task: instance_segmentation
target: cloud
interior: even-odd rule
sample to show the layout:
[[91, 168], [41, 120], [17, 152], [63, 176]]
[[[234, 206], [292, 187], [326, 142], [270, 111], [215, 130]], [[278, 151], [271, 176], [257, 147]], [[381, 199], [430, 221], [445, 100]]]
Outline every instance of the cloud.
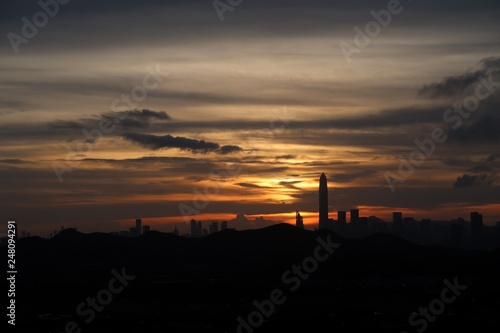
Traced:
[[153, 111], [148, 109], [144, 109], [140, 110], [135, 109], [135, 110], [122, 111], [118, 112], [111, 112], [103, 114], [101, 116], [109, 119], [120, 126], [126, 128], [144, 128], [149, 127], [150, 123], [154, 120], [165, 121], [170, 121], [173, 119], [166, 112], [162, 111]]
[[121, 114], [126, 114], [128, 118], [147, 119], [154, 118], [162, 120], [171, 120], [171, 118], [166, 112], [162, 111], [156, 112], [158, 111], [154, 111], [147, 109], [140, 110], [134, 109], [136, 110], [118, 112]]
[[260, 189], [261, 188], [265, 188], [265, 187], [250, 183], [238, 183], [234, 184], [237, 185], [241, 187], [250, 188], [256, 188]]
[[495, 154], [488, 156], [486, 160], [486, 162], [494, 162], [498, 159], [500, 159], [500, 154]]
[[244, 150], [241, 147], [233, 145], [227, 145], [220, 147], [217, 151], [217, 153], [224, 155], [231, 154], [231, 153], [240, 152]]
[[481, 64], [481, 69], [468, 73], [456, 76], [450, 76], [443, 79], [442, 81], [423, 86], [419, 91], [419, 95], [424, 96], [429, 96], [430, 98], [453, 97], [464, 95], [472, 90], [481, 80], [491, 76], [498, 76], [500, 73], [500, 57], [490, 57], [481, 60], [479, 63]]
[[500, 139], [500, 116], [498, 115], [487, 113], [476, 120], [466, 125], [464, 125], [453, 132], [452, 131], [452, 135], [462, 141], [479, 141], [492, 142], [496, 141]]
[[280, 181], [279, 184], [284, 187], [290, 189], [297, 190], [301, 190], [301, 189], [294, 185], [303, 182], [301, 181]]
[[497, 172], [495, 168], [490, 164], [492, 166], [486, 165], [478, 165], [469, 169], [465, 174], [457, 178], [453, 186], [455, 188], [463, 188], [470, 187], [487, 186], [492, 185], [495, 181], [495, 177]]
[[11, 164], [19, 165], [20, 164], [26, 164], [31, 162], [29, 162], [24, 160], [18, 159], [2, 159], [1, 161], [0, 159], [0, 163]]
[[482, 165], [478, 165], [480, 166], [476, 166], [470, 169], [469, 171], [473, 173], [491, 172], [492, 172], [492, 169], [490, 167]]
[[146, 148], [156, 150], [164, 148], [177, 148], [183, 150], [189, 150], [195, 152], [200, 152], [205, 153], [217, 150], [220, 147], [217, 143], [207, 142], [203, 140], [198, 140], [181, 137], [174, 137], [170, 135], [160, 136], [146, 134], [126, 133], [122, 136], [126, 139], [136, 143]]
[[463, 188], [479, 186], [488, 186], [492, 184], [494, 180], [492, 176], [486, 173], [480, 173], [478, 174], [465, 174], [457, 178], [457, 179], [453, 185], [454, 188]]
[[[154, 111], [147, 109], [139, 110], [135, 109], [133, 110], [114, 112], [109, 112], [103, 113], [97, 116], [98, 120], [105, 118], [117, 126], [124, 128], [145, 128], [150, 127], [151, 123], [155, 121], [163, 122], [166, 121], [170, 121], [173, 119], [164, 111]], [[80, 130], [86, 128], [94, 128], [99, 125], [96, 122], [96, 118], [81, 118], [81, 119], [70, 121], [58, 120], [50, 122], [48, 124], [50, 128], [60, 130], [64, 129], [75, 130]]]
[[446, 97], [451, 96], [456, 96], [462, 94], [467, 90], [478, 82], [482, 79], [486, 77], [485, 71], [481, 70], [472, 73], [468, 73], [460, 76], [454, 76], [445, 78], [441, 82], [432, 84], [426, 85], [419, 90], [419, 95], [427, 95], [432, 98]]
[[236, 152], [242, 151], [242, 147], [231, 145], [221, 146], [217, 143], [212, 142], [208, 142], [204, 140], [199, 140], [182, 137], [174, 137], [171, 135], [158, 136], [149, 134], [126, 133], [122, 136], [128, 140], [150, 149], [154, 150], [176, 148], [193, 152], [207, 153], [212, 152], [224, 155]]
[[287, 155], [283, 155], [275, 156], [275, 159], [278, 160], [283, 159], [287, 160], [296, 158], [296, 155], [293, 155], [289, 154]]
[[69, 121], [57, 120], [52, 122], [51, 122], [47, 125], [50, 125], [48, 126], [54, 129], [70, 129], [74, 130], [83, 129], [83, 128], [82, 124], [74, 121]]
[[371, 170], [367, 170], [367, 171], [356, 172], [352, 173], [346, 173], [338, 174], [340, 173], [334, 174], [332, 175], [332, 179], [334, 182], [343, 183], [347, 183], [352, 181], [353, 180], [361, 178], [367, 178], [372, 176], [377, 173], [376, 172]]

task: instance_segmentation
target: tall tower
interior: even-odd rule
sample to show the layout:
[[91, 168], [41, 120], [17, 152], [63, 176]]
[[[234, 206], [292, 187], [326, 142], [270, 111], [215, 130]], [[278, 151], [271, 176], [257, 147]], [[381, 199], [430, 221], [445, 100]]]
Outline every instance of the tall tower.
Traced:
[[136, 235], [141, 235], [142, 231], [142, 225], [141, 227], [142, 221], [141, 219], [136, 219]]
[[477, 212], [472, 212], [471, 215], [471, 234], [474, 248], [476, 249], [480, 248], [481, 240], [482, 236], [483, 218], [482, 214], [481, 214]]
[[296, 227], [304, 229], [303, 218], [297, 210], [296, 215]]
[[319, 190], [319, 229], [328, 229], [328, 189], [326, 176], [323, 172], [320, 177]]

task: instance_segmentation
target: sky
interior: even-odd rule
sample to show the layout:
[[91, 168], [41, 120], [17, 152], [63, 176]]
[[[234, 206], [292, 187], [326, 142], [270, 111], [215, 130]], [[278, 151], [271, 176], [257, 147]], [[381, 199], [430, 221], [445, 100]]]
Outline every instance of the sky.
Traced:
[[310, 229], [318, 224], [318, 178], [323, 171], [328, 177], [330, 217], [336, 218], [335, 211], [360, 208], [360, 216], [375, 216], [390, 220], [393, 211], [402, 211], [405, 216], [446, 220], [469, 217], [471, 211], [483, 212], [485, 224], [500, 222], [500, 3], [496, 1], [418, 0], [408, 1], [262, 1], [178, 1], [6, 0], [0, 6], [0, 162], [0, 219], [15, 219], [22, 229], [45, 236], [60, 226], [75, 227], [84, 232], [127, 229], [137, 217], [157, 230], [172, 231], [174, 224], [187, 231], [186, 220], [229, 220], [242, 213], [249, 219], [294, 223], [297, 209]]

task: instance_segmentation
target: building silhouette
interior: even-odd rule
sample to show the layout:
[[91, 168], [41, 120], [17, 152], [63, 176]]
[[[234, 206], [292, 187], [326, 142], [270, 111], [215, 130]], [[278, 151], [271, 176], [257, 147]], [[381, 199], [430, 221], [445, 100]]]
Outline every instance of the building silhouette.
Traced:
[[481, 245], [482, 234], [483, 224], [483, 215], [477, 212], [472, 212], [471, 215], [471, 228], [470, 228], [473, 245], [474, 248], [479, 248]]
[[350, 212], [350, 223], [354, 224], [358, 224], [357, 223], [359, 219], [359, 209], [351, 209]]
[[209, 233], [212, 234], [213, 234], [219, 231], [219, 223], [217, 222], [212, 222], [212, 223], [209, 227]]
[[337, 212], [338, 218], [338, 222], [342, 224], [346, 224], [347, 221], [346, 216], [346, 211], [339, 211]]
[[329, 229], [328, 222], [328, 193], [327, 178], [323, 172], [320, 177], [319, 184], [319, 229]]
[[223, 221], [221, 224], [221, 230], [226, 230], [227, 228], [227, 221]]
[[297, 210], [296, 215], [296, 227], [304, 229], [303, 218]]
[[141, 235], [142, 229], [142, 220], [140, 219], [136, 219], [136, 234], [137, 236]]
[[401, 212], [393, 212], [393, 216], [392, 221], [393, 222], [392, 229], [392, 233], [397, 235], [401, 235], [403, 232], [403, 213]]
[[201, 237], [201, 232], [198, 232], [198, 222], [197, 224], [196, 220], [192, 219], [190, 222], [191, 231], [190, 234], [191, 237]]
[[142, 234], [144, 234], [150, 231], [151, 229], [151, 227], [147, 225], [144, 225], [142, 228]]
[[197, 237], [202, 237], [203, 235], [204, 229], [203, 229], [201, 221], [199, 221], [198, 220], [197, 225], [196, 231]]

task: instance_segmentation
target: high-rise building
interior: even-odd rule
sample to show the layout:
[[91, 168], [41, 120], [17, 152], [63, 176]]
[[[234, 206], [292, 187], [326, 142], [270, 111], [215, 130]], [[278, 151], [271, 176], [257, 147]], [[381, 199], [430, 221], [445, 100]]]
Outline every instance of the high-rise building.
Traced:
[[196, 232], [197, 236], [195, 237], [202, 237], [204, 234], [204, 228], [203, 230], [201, 221], [198, 221], [197, 226], [197, 230]]
[[136, 228], [135, 226], [137, 234], [138, 235], [140, 235], [142, 230], [142, 228], [141, 223], [142, 225], [142, 220], [140, 219], [136, 219]]
[[209, 227], [209, 233], [212, 234], [213, 234], [219, 231], [219, 223], [217, 222], [212, 222], [212, 223]]
[[392, 233], [398, 235], [402, 234], [403, 232], [403, 213], [401, 212], [393, 212], [393, 216]]
[[296, 215], [296, 227], [304, 229], [303, 218], [297, 210]]
[[346, 224], [347, 221], [346, 216], [346, 211], [339, 211], [337, 212], [338, 216], [338, 222], [344, 224]]
[[191, 237], [197, 237], [197, 224], [195, 220], [193, 218], [190, 222], [191, 231], [190, 233]]
[[327, 179], [324, 173], [322, 173], [320, 177], [319, 186], [319, 229], [329, 229], [328, 226], [328, 192]]
[[359, 209], [351, 209], [350, 212], [350, 223], [352, 223], [356, 224], [358, 222], [359, 218]]
[[226, 230], [227, 228], [227, 221], [223, 221], [221, 224], [221, 230]]
[[150, 226], [146, 225], [145, 224], [142, 228], [142, 233], [144, 234], [150, 231], [151, 230]]

